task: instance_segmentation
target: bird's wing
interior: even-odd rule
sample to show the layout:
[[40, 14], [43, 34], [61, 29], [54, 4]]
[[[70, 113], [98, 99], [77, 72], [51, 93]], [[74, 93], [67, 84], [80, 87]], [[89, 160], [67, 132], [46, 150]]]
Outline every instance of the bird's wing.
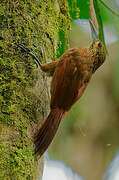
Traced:
[[74, 103], [79, 99], [87, 85], [87, 83], [83, 83], [82, 81], [83, 79], [83, 75], [81, 71], [81, 65], [77, 65], [76, 60], [75, 61], [73, 57], [70, 57], [66, 56], [62, 57], [57, 66], [52, 80], [51, 89], [51, 108], [57, 108], [55, 107], [61, 108], [67, 111], [68, 110], [69, 110]]

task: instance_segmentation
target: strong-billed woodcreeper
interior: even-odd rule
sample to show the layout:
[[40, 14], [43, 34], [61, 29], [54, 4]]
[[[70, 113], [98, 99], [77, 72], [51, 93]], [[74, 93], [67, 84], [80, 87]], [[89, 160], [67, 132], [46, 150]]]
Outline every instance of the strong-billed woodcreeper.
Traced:
[[51, 110], [48, 116], [42, 125], [35, 137], [34, 140], [36, 146], [35, 153], [41, 156], [45, 151], [48, 147], [52, 141], [53, 137], [54, 137], [59, 126], [60, 122], [62, 118], [65, 114], [82, 95], [89, 82], [91, 78], [93, 73], [102, 65], [105, 60], [106, 56], [106, 54], [104, 46], [100, 40], [96, 40], [96, 42], [93, 42], [89, 48], [76, 47], [68, 50], [61, 56], [59, 60], [46, 64], [42, 65], [40, 64], [41, 69], [45, 72], [52, 76], [53, 76], [51, 84], [51, 100], [50, 104]]
[[35, 151], [36, 154], [41, 156], [49, 146], [53, 139], [59, 126], [61, 120], [67, 111], [68, 112], [75, 103], [81, 97], [91, 78], [93, 73], [102, 65], [105, 60], [106, 56], [106, 52], [103, 43], [98, 39], [94, 42], [93, 42], [89, 48], [75, 47], [68, 50], [56, 61], [54, 61], [50, 63], [42, 65], [34, 55], [33, 56], [37, 64], [39, 64], [42, 70], [43, 71], [48, 74], [48, 75], [53, 76], [51, 84], [51, 100], [50, 104], [51, 110], [48, 116], [44, 121], [37, 133], [35, 134], [34, 138], [34, 142], [36, 146]]

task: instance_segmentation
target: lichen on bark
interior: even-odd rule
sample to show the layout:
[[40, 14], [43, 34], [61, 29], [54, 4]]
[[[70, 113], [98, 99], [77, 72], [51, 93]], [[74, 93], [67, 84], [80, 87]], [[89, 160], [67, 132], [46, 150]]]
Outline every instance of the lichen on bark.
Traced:
[[[29, 135], [35, 125], [41, 123], [47, 115], [49, 108], [49, 84], [45, 76], [36, 66], [32, 58], [20, 49], [16, 44], [23, 44], [36, 54], [42, 63], [44, 63], [49, 59], [55, 60], [56, 56], [56, 39], [60, 28], [65, 32], [67, 38], [68, 30], [70, 26], [70, 21], [67, 2], [59, 0], [59, 9], [57, 8], [54, 0], [27, 0], [29, 1], [21, 0], [3, 0], [0, 4], [0, 179], [11, 180], [28, 180], [37, 179], [38, 169], [38, 159], [34, 155], [34, 145], [31, 137], [29, 139]], [[39, 171], [42, 177], [42, 172], [43, 164]]]

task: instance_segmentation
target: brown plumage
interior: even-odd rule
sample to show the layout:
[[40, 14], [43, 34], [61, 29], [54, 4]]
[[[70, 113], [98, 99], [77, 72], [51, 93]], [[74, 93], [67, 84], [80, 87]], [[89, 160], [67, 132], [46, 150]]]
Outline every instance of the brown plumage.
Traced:
[[36, 154], [41, 156], [45, 151], [48, 147], [52, 141], [53, 137], [54, 137], [59, 126], [61, 120], [67, 111], [69, 111], [73, 104], [80, 98], [88, 84], [90, 80], [93, 73], [102, 65], [105, 60], [106, 56], [105, 49], [101, 41], [97, 40], [96, 42], [91, 44], [92, 45], [88, 48], [84, 48], [78, 47], [72, 48], [68, 50], [61, 56], [59, 60], [44, 65], [40, 65], [42, 70], [52, 76], [53, 76], [51, 86], [51, 110], [48, 116], [37, 133], [34, 137], [34, 142], [36, 146], [35, 152]]

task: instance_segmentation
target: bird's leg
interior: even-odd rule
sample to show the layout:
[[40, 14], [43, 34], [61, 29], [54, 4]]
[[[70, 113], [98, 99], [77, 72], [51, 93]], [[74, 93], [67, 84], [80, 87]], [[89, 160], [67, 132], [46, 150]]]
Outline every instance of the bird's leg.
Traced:
[[31, 55], [31, 56], [34, 60], [38, 68], [39, 65], [41, 69], [41, 70], [45, 72], [45, 74], [46, 72], [48, 76], [53, 76], [53, 74], [57, 65], [58, 61], [54, 61], [49, 63], [43, 64], [42, 65], [40, 61], [36, 56], [36, 55], [31, 52], [29, 48], [27, 48], [23, 45], [21, 45], [17, 44], [17, 46], [21, 48], [23, 50], [28, 54]]

